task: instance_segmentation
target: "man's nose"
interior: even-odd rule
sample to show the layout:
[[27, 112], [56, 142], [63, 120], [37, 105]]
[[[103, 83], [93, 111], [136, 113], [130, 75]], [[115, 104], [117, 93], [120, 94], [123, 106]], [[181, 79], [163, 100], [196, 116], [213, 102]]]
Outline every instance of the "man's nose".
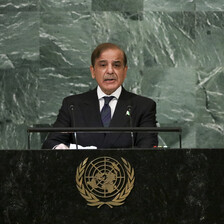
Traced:
[[114, 73], [113, 66], [112, 64], [108, 64], [107, 69], [107, 73], [109, 74], [113, 74]]

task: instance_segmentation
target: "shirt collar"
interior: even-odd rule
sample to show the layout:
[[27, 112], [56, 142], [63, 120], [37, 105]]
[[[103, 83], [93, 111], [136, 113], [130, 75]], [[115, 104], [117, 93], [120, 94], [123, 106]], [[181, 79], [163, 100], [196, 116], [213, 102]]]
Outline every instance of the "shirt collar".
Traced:
[[114, 96], [117, 100], [119, 98], [122, 90], [122, 87], [121, 86], [115, 91], [110, 95], [106, 95], [102, 90], [100, 87], [100, 86], [97, 87], [97, 91], [98, 99], [104, 98], [102, 97], [107, 96]]

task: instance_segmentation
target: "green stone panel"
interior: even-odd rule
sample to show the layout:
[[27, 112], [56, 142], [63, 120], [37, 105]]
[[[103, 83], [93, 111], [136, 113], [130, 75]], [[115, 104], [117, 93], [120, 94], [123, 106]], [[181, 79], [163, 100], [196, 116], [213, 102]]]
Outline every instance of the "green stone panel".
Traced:
[[93, 12], [92, 15], [92, 42], [94, 47], [101, 43], [106, 42], [111, 42], [117, 44], [124, 49], [127, 55], [128, 61], [128, 66], [132, 68], [138, 66], [136, 67], [142, 66], [143, 58], [142, 50], [143, 40], [142, 32], [141, 27], [141, 20], [132, 20], [134, 14], [127, 15], [127, 14], [119, 12]]
[[143, 37], [143, 41], [144, 65], [148, 67], [160, 66], [177, 67], [187, 66], [194, 67], [196, 58], [195, 45], [195, 14], [191, 12], [151, 12], [149, 11], [144, 13], [144, 19], [141, 24], [141, 34]]
[[3, 149], [27, 149], [27, 125], [25, 124], [14, 124], [7, 120], [3, 121], [5, 122], [0, 122], [0, 137], [1, 135], [0, 142], [0, 150]]
[[223, 80], [224, 74], [223, 70], [224, 62], [224, 45], [223, 38], [224, 34], [223, 27], [224, 16], [223, 12], [197, 12], [196, 17], [196, 31], [197, 61], [197, 109], [197, 133], [196, 137], [197, 141], [196, 147], [224, 147], [224, 126], [223, 113], [224, 109], [223, 96], [224, 84]]
[[90, 13], [77, 14], [70, 12], [56, 12], [54, 13], [41, 13], [40, 32], [40, 47], [41, 67], [56, 67], [60, 68], [64, 67], [68, 68], [74, 67], [78, 67], [80, 68], [89, 66], [90, 62], [89, 58], [91, 51], [91, 45], [90, 40], [91, 32]]
[[38, 122], [38, 109], [40, 102], [37, 96], [38, 88], [37, 72], [38, 72], [34, 65], [29, 68], [10, 69], [6, 70], [1, 70], [0, 81], [0, 118], [1, 133], [0, 144], [1, 149], [7, 148], [12, 149], [18, 149], [25, 148], [26, 140], [27, 139], [26, 130], [27, 127], [32, 125], [32, 123]]
[[134, 67], [128, 68], [127, 75], [127, 77], [124, 82], [124, 87], [129, 91], [138, 94], [142, 94], [141, 86], [143, 75], [143, 67], [136, 67], [138, 66]]
[[90, 11], [91, 7], [91, 0], [53, 0], [40, 0], [39, 2], [40, 6], [40, 10], [45, 12], [66, 11], [74, 11], [74, 13], [76, 13], [80, 11]]
[[40, 34], [40, 65], [41, 67], [39, 77], [39, 81], [40, 87], [39, 91], [40, 105], [40, 112], [39, 110], [40, 118], [39, 123], [44, 124], [52, 124], [55, 120], [63, 98], [71, 94], [76, 94], [87, 91], [95, 86], [94, 82], [91, 77], [89, 69], [91, 49], [91, 25], [90, 14], [89, 12], [77, 13], [70, 11], [65, 12], [65, 11], [60, 12], [54, 11], [41, 13]]
[[220, 148], [224, 149], [224, 143], [223, 124], [222, 127], [214, 127], [213, 129], [212, 125], [210, 125], [198, 124], [196, 130], [196, 136], [197, 142], [195, 146], [195, 147], [200, 148]]
[[[27, 126], [52, 123], [55, 119], [63, 98], [68, 95], [84, 92], [95, 87], [97, 83], [91, 78], [89, 69], [91, 52], [96, 45], [103, 42], [112, 42], [121, 46], [127, 52], [129, 69], [124, 85], [128, 90], [154, 99], [157, 103], [158, 114], [157, 115], [158, 121], [161, 126], [181, 126], [183, 130], [183, 147], [224, 147], [223, 93], [224, 43], [223, 38], [224, 4], [222, 0], [207, 0], [203, 1], [183, 0], [163, 0], [159, 1], [151, 0], [132, 1], [68, 0], [61, 1], [57, 0], [15, 0], [11, 1], [1, 0], [0, 10], [0, 120], [1, 148], [26, 148], [27, 140], [26, 130]], [[165, 134], [160, 134], [160, 144], [172, 147], [179, 147], [177, 135], [172, 138]], [[32, 136], [33, 148], [40, 148], [40, 139], [44, 136], [36, 135]]]
[[11, 12], [4, 14], [0, 14], [1, 25], [0, 28], [0, 54], [15, 54], [19, 52], [25, 57], [32, 57], [39, 52], [39, 14], [35, 12], [22, 12], [18, 13]]
[[[145, 67], [143, 71], [143, 76], [141, 85], [142, 95], [150, 97], [156, 101], [157, 105], [157, 116], [158, 124], [162, 127], [166, 126], [171, 127], [182, 127], [183, 131], [183, 147], [194, 147], [195, 139], [195, 131], [194, 127], [195, 119], [195, 108], [196, 104], [195, 99], [195, 95], [196, 73], [194, 69], [189, 67], [177, 67], [179, 68], [159, 67], [149, 68]], [[161, 136], [166, 144], [170, 147], [178, 147], [179, 140], [175, 134], [174, 138], [170, 138], [170, 134], [162, 134]]]
[[38, 1], [36, 0], [5, 0], [1, 0], [0, 3], [0, 13], [14, 12], [18, 12], [29, 11], [29, 12], [33, 11], [37, 11], [38, 9]]
[[9, 56], [9, 55], [4, 54], [0, 54], [0, 70], [6, 69], [10, 69], [14, 68], [14, 65]]
[[195, 0], [144, 0], [144, 10], [147, 11], [165, 11], [163, 12], [170, 11], [194, 11], [196, 6]]
[[[162, 128], [163, 127], [168, 127], [166, 128], [173, 127], [180, 127], [182, 128], [181, 139], [181, 144], [182, 148], [195, 148], [196, 142], [196, 126], [194, 123], [193, 125], [189, 123], [181, 124], [175, 123], [173, 124], [160, 124]], [[168, 148], [176, 148], [174, 149], [180, 148], [180, 145], [179, 132], [170, 132], [166, 133], [162, 132], [158, 134], [159, 146], [165, 146]]]
[[61, 68], [56, 70], [51, 68], [40, 69], [39, 81], [40, 89], [39, 87], [38, 97], [40, 100], [40, 105], [39, 114], [40, 118], [39, 123], [46, 124], [52, 124], [55, 120], [59, 109], [62, 103], [63, 98], [69, 95], [74, 94], [78, 94], [89, 90], [95, 87], [96, 85], [90, 74], [89, 68], [69, 68], [65, 69]]
[[19, 52], [13, 52], [9, 54], [0, 54], [0, 70], [5, 70], [17, 68], [19, 69], [22, 68], [32, 68], [33, 65], [35, 68], [39, 67], [39, 53], [37, 52], [22, 52], [17, 51]]
[[33, 123], [38, 122], [38, 113], [39, 99], [37, 98], [38, 86], [37, 76], [39, 68], [39, 14], [36, 12], [23, 12], [26, 10], [19, 10], [27, 5], [24, 1], [20, 8], [15, 5], [15, 8], [19, 11], [19, 13], [9, 9], [8, 12], [0, 14], [1, 23], [0, 30], [0, 100], [0, 128], [1, 132], [0, 145], [0, 149], [23, 149], [27, 147], [27, 139], [26, 128]]
[[158, 118], [159, 122], [164, 123], [175, 123], [194, 122], [195, 118], [195, 88], [196, 80], [195, 73], [196, 73], [194, 69], [189, 67], [180, 67], [176, 68], [145, 68], [143, 72], [144, 74], [141, 87], [143, 95], [151, 97], [157, 101]]
[[196, 15], [196, 36], [197, 58], [197, 67], [205, 67], [212, 66], [210, 67], [219, 66], [224, 66], [224, 28], [223, 30], [224, 24], [224, 12], [197, 12]]
[[95, 11], [113, 11], [130, 12], [135, 12], [142, 11], [143, 9], [143, 0], [137, 0], [139, 1], [133, 0], [96, 0], [92, 0], [92, 10]]
[[197, 147], [219, 147], [223, 148], [224, 146], [224, 100], [223, 102], [224, 96], [224, 67], [216, 67], [212, 69], [210, 68], [204, 68], [197, 71], [197, 90], [196, 94], [197, 98], [197, 136], [196, 134], [197, 140]]
[[223, 0], [196, 0], [196, 10], [199, 11], [224, 11], [224, 4]]

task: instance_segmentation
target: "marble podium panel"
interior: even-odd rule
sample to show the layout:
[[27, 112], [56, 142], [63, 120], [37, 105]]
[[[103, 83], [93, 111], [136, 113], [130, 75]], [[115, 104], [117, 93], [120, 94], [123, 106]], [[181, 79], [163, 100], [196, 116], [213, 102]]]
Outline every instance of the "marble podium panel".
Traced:
[[[151, 150], [147, 149], [123, 150], [118, 150], [48, 150], [0, 150], [0, 175], [1, 180], [0, 201], [0, 224], [12, 223], [23, 224], [27, 223], [58, 224], [97, 224], [101, 223], [114, 224], [180, 224], [207, 223], [212, 224], [224, 222], [224, 202], [223, 198], [224, 192], [224, 150], [220, 149], [157, 149]], [[100, 158], [111, 158], [118, 162], [113, 163], [114, 167], [119, 164], [124, 165], [123, 161], [127, 162], [131, 171], [135, 175], [127, 177], [133, 179], [133, 189], [125, 196], [124, 204], [117, 206], [109, 206], [105, 203], [101, 206], [89, 206], [87, 200], [82, 197], [77, 187], [77, 169], [82, 167], [86, 158], [88, 158], [87, 164], [95, 166], [93, 161]], [[88, 188], [90, 193], [94, 192], [92, 188]], [[105, 177], [100, 180], [105, 182]], [[128, 167], [124, 167], [125, 173]]]

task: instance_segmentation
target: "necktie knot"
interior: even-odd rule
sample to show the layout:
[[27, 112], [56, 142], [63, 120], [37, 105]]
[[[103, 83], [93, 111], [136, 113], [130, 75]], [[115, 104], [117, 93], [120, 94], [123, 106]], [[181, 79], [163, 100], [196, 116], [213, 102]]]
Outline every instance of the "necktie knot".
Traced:
[[110, 101], [115, 97], [113, 96], [108, 96], [110, 97], [104, 96], [106, 97], [102, 97], [104, 98], [104, 103], [105, 101], [104, 105], [108, 105]]

